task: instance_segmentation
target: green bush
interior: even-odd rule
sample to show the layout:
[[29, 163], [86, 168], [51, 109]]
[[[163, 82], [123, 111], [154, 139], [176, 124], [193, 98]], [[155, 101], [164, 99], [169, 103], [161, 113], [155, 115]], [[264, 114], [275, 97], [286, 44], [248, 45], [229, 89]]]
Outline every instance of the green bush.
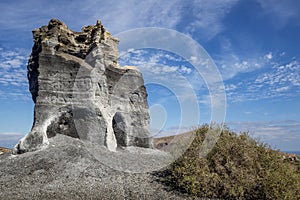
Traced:
[[300, 171], [299, 162], [290, 163], [284, 160], [280, 152], [272, 150], [266, 145], [253, 139], [246, 133], [237, 134], [227, 129], [223, 130], [216, 144], [211, 152], [204, 158], [199, 158], [199, 152], [207, 132], [211, 128], [207, 125], [204, 125], [195, 131], [195, 138], [188, 150], [177, 160], [170, 166], [169, 175], [167, 176], [168, 182], [174, 187], [189, 194], [200, 197], [228, 199], [293, 199], [297, 200], [300, 199]]

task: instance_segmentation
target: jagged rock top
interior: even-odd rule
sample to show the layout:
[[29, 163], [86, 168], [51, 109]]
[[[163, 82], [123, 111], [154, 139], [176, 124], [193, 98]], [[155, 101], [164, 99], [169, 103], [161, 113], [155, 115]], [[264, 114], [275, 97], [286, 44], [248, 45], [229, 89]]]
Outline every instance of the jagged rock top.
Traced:
[[54, 43], [56, 51], [70, 54], [80, 58], [85, 58], [89, 52], [95, 45], [100, 43], [104, 43], [108, 41], [112, 41], [118, 44], [118, 39], [114, 38], [109, 32], [105, 30], [100, 20], [97, 20], [96, 25], [92, 25], [84, 26], [81, 32], [76, 32], [69, 29], [64, 23], [57, 19], [50, 19], [48, 26], [43, 26], [40, 28], [34, 29], [33, 32], [34, 44], [37, 48], [41, 43], [45, 42], [49, 44]]

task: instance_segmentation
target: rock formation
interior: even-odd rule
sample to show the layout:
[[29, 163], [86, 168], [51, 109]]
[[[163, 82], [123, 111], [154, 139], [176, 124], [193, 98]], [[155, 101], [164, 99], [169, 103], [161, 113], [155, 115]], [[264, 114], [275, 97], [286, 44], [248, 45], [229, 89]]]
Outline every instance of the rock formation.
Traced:
[[34, 45], [28, 64], [28, 74], [29, 86], [35, 106], [34, 115], [34, 122], [31, 132], [21, 139], [14, 149], [15, 154], [36, 150], [48, 145], [48, 139], [59, 134], [70, 136], [104, 146], [113, 151], [118, 147], [136, 146], [141, 147], [152, 147], [152, 141], [148, 129], [150, 121], [147, 100], [147, 95], [142, 75], [135, 67], [119, 67], [118, 62], [118, 53], [117, 46], [119, 41], [106, 31], [99, 20], [95, 26], [84, 26], [81, 32], [75, 32], [69, 29], [65, 24], [58, 20], [52, 19], [47, 26], [33, 30]]

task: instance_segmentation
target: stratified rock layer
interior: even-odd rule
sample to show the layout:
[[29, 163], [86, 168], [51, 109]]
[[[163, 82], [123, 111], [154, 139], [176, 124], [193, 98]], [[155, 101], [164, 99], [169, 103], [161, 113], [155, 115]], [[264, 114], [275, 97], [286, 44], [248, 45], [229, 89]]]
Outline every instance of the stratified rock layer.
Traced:
[[61, 21], [52, 19], [48, 26], [44, 26], [33, 31], [34, 44], [28, 64], [28, 77], [30, 90], [35, 106], [34, 123], [31, 132], [24, 137], [15, 147], [15, 152], [19, 153], [36, 150], [48, 145], [48, 138], [53, 137], [58, 134], [62, 134], [106, 146], [110, 150], [115, 150], [119, 146], [129, 146], [152, 147], [152, 141], [148, 130], [150, 119], [148, 110], [147, 95], [142, 75], [138, 70], [131, 67], [120, 67], [117, 62], [118, 58], [118, 40], [105, 30], [100, 21], [94, 26], [83, 27], [81, 32], [75, 32], [71, 30]]

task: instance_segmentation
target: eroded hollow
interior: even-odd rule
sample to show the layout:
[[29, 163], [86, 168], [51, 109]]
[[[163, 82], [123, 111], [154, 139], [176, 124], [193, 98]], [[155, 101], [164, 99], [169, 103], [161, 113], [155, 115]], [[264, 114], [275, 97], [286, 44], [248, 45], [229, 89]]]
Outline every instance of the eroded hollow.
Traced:
[[117, 112], [114, 116], [112, 122], [113, 129], [116, 139], [118, 148], [119, 147], [126, 147], [127, 145], [127, 141], [126, 126], [124, 118], [120, 112]]
[[69, 112], [62, 113], [60, 117], [56, 118], [47, 128], [47, 137], [50, 138], [56, 136], [56, 134], [61, 134], [69, 136], [75, 138], [80, 138], [77, 132], [73, 119], [73, 115], [72, 111], [67, 111]]

